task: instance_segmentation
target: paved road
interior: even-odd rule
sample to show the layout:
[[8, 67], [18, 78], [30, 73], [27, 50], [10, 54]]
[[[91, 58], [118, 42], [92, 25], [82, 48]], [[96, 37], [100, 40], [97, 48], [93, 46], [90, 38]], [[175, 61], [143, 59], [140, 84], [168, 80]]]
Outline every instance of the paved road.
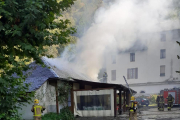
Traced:
[[[158, 111], [157, 108], [150, 108], [144, 107], [141, 112], [141, 114], [138, 114], [138, 120], [180, 120], [180, 112], [179, 108], [172, 108], [172, 110], [171, 111], [167, 111], [167, 109], [166, 107], [164, 111]], [[128, 113], [125, 113], [125, 114], [118, 116], [119, 117], [115, 120], [129, 120], [128, 117]]]

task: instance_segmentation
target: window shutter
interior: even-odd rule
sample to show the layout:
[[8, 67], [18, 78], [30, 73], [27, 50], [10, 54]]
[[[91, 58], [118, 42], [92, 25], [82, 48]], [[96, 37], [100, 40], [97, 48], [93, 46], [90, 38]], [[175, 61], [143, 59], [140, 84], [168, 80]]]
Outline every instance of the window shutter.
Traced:
[[136, 73], [135, 71], [136, 74], [135, 79], [138, 79], [138, 68], [135, 68]]
[[132, 68], [131, 71], [132, 71], [132, 75], [131, 78], [134, 79], [135, 79], [135, 68]]
[[127, 79], [129, 79], [129, 69], [127, 69]]
[[163, 66], [160, 66], [160, 76], [165, 76], [165, 65], [161, 65]]
[[135, 61], [135, 52], [133, 55], [133, 61]]

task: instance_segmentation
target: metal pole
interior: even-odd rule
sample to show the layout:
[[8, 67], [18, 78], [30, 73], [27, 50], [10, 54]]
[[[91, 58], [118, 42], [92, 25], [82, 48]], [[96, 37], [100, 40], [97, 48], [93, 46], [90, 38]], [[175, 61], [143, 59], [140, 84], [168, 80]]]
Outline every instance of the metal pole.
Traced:
[[130, 89], [125, 77], [126, 76], [123, 76], [127, 86], [128, 86], [129, 92], [130, 90], [131, 95], [133, 95], [131, 90]]

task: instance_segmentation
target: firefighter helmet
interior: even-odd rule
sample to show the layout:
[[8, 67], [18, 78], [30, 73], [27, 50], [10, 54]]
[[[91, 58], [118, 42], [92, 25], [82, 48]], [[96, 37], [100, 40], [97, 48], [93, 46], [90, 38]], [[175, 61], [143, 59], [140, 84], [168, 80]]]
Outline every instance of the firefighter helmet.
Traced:
[[133, 95], [131, 98], [131, 101], [134, 101], [135, 99], [135, 97]]
[[35, 104], [38, 104], [39, 102], [38, 98], [37, 100], [36, 98], [34, 101]]

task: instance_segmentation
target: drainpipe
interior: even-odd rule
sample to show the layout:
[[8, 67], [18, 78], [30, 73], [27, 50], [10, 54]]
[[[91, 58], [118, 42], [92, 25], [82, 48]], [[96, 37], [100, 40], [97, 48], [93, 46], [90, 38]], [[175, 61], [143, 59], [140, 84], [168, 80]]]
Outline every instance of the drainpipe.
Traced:
[[56, 108], [57, 114], [59, 114], [59, 110], [58, 97], [58, 90], [57, 83], [59, 82], [56, 81], [55, 89], [56, 91]]

